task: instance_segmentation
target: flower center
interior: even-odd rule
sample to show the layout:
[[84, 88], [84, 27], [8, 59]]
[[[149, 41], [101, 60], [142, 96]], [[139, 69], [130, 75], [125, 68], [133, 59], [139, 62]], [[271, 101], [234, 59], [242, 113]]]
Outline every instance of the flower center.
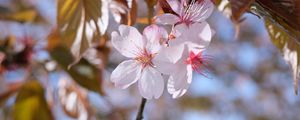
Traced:
[[150, 54], [145, 48], [142, 53], [137, 57], [134, 59], [136, 60], [142, 64], [143, 68], [150, 65], [151, 66], [153, 66], [152, 60], [153, 56], [153, 54]]
[[204, 58], [203, 57], [202, 52], [200, 52], [197, 54], [193, 53], [195, 52], [190, 52], [189, 56], [186, 60], [185, 63], [191, 65], [191, 66], [193, 70], [194, 71], [199, 72], [197, 73], [203, 74], [204, 69], [205, 71], [206, 66], [206, 62]]

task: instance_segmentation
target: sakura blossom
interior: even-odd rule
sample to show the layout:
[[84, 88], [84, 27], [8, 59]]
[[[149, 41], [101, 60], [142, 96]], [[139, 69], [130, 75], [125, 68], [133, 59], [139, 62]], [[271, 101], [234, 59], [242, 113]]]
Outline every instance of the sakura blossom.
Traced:
[[152, 59], [154, 58], [159, 51], [161, 47], [160, 41], [167, 38], [167, 32], [162, 28], [155, 25], [152, 25], [145, 28], [142, 36], [136, 28], [123, 25], [119, 25], [119, 33], [115, 32], [112, 33], [112, 44], [122, 55], [131, 59], [123, 62], [118, 65], [111, 75], [111, 81], [115, 83], [115, 86], [119, 87], [124, 89], [137, 82], [138, 82], [138, 87], [141, 95], [145, 98], [150, 99], [154, 98], [158, 98], [162, 95], [164, 88], [164, 81], [162, 76], [160, 72], [156, 69]]
[[211, 0], [191, 0], [189, 3], [189, 0], [181, 0], [181, 2], [180, 2], [177, 0], [167, 0], [167, 1], [172, 9], [176, 14], [166, 13], [155, 17], [154, 19], [156, 23], [163, 24], [175, 25], [184, 23], [182, 24], [190, 25], [197, 22], [202, 22], [206, 20], [212, 13], [214, 9], [214, 6]]
[[171, 34], [172, 36], [172, 38], [169, 37], [168, 44], [171, 46], [176, 46], [182, 44], [186, 44], [189, 48], [190, 51], [197, 51], [198, 49], [202, 49], [208, 46], [214, 33], [213, 32], [213, 31], [207, 22], [204, 22], [200, 23], [195, 23], [191, 26], [188, 26], [184, 24], [182, 24], [175, 26]]
[[206, 58], [203, 57], [202, 53], [209, 44], [212, 36], [212, 32], [210, 28], [207, 23], [196, 23], [196, 25], [191, 28], [186, 30], [186, 25], [178, 25], [175, 30], [175, 38], [168, 41], [169, 46], [162, 48], [158, 54], [154, 59], [154, 63], [157, 65], [157, 69], [164, 74], [170, 75], [167, 85], [168, 92], [171, 94], [173, 98], [178, 98], [185, 94], [192, 80], [192, 76], [193, 70], [203, 75], [202, 71], [205, 69], [206, 62]]
[[202, 55], [202, 53], [210, 43], [213, 33], [213, 31], [205, 20], [205, 19], [209, 17], [213, 10], [213, 5], [210, 0], [196, 1], [192, 0], [189, 4], [186, 0], [179, 2], [175, 0], [169, 0], [168, 2], [172, 8], [178, 15], [168, 14], [164, 14], [155, 18], [157, 23], [172, 24], [176, 24], [168, 34], [166, 30], [156, 25], [152, 25], [145, 28], [142, 36], [135, 28], [123, 25], [122, 24], [119, 28], [120, 35], [116, 32], [112, 32], [112, 45], [124, 56], [133, 59], [122, 62], [112, 73], [111, 80], [117, 87], [125, 89], [138, 81], [138, 85], [140, 93], [146, 99], [159, 98], [163, 92], [164, 88], [164, 79], [162, 78], [162, 74], [166, 75], [169, 77], [167, 81], [167, 89], [173, 98], [178, 98], [185, 94], [192, 80], [192, 73], [195, 71], [201, 74], [202, 70], [206, 62]]

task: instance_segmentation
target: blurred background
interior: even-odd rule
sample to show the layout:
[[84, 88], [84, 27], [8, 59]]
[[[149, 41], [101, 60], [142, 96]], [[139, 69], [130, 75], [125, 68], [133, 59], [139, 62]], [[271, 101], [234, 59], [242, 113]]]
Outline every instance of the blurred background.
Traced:
[[[68, 71], [67, 66], [74, 61], [67, 47], [57, 47], [64, 38], [58, 39], [57, 24], [57, 0], [17, 0], [0, 0], [0, 108], [0, 120], [18, 119], [23, 120], [39, 119], [76, 120], [96, 119], [105, 120], [127, 120], [135, 118], [141, 97], [135, 84], [127, 89], [118, 89], [109, 81], [110, 73], [119, 63], [127, 58], [121, 56], [117, 51], [113, 49], [109, 41], [110, 33], [115, 30], [122, 21], [122, 15], [126, 12], [120, 4], [113, 0], [102, 0], [102, 18], [99, 23], [101, 37], [96, 38], [106, 42], [99, 42], [83, 56], [82, 60]], [[144, 112], [145, 120], [284, 120], [299, 120], [300, 105], [299, 96], [294, 94], [292, 72], [279, 51], [272, 43], [265, 27], [264, 20], [252, 14], [247, 13], [242, 16], [246, 19], [240, 25], [240, 30], [237, 38], [234, 37], [236, 33], [235, 26], [227, 16], [225, 11], [221, 11], [216, 8], [214, 14], [207, 20], [216, 32], [209, 47], [204, 53], [212, 57], [209, 69], [205, 76], [195, 73], [193, 81], [187, 93], [179, 99], [174, 99], [165, 91], [161, 99], [148, 101]], [[141, 31], [147, 24], [147, 3], [142, 0], [136, 0], [137, 18], [135, 26]], [[159, 12], [159, 8], [155, 5], [153, 9], [155, 14]], [[128, 8], [134, 6], [129, 4]]]

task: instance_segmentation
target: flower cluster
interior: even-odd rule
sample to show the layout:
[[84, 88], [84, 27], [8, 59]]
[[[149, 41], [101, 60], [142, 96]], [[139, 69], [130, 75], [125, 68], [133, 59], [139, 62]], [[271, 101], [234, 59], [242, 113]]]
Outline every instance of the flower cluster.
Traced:
[[154, 24], [149, 26], [144, 29], [143, 34], [140, 34], [136, 28], [128, 26], [122, 25], [119, 26], [119, 32], [113, 32], [111, 36], [113, 46], [123, 55], [132, 59], [120, 63], [111, 75], [111, 81], [115, 83], [116, 86], [124, 89], [137, 82], [138, 82], [139, 91], [142, 96], [147, 99], [158, 98], [162, 95], [164, 88], [165, 80], [163, 79], [168, 77], [166, 88], [173, 98], [177, 98], [185, 94], [192, 81], [192, 74], [194, 70], [200, 74], [205, 66], [205, 62], [202, 52], [209, 44], [213, 35], [213, 31], [205, 20], [209, 17], [214, 9], [213, 3], [209, 0], [181, 0], [180, 2], [177, 0], [167, 0], [168, 4], [174, 12], [173, 14], [167, 13], [157, 16], [154, 19], [157, 24], [168, 25], [172, 25], [172, 29], [169, 33], [164, 28]]

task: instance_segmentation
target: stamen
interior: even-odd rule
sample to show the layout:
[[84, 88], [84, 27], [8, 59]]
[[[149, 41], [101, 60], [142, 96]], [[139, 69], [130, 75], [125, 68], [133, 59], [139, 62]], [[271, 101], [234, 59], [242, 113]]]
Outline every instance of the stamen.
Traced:
[[146, 68], [144, 67], [151, 65], [149, 66], [153, 66], [152, 59], [154, 56], [154, 55], [149, 53], [145, 48], [143, 51], [143, 52], [138, 55], [139, 56], [134, 59], [136, 60], [142, 64], [143, 68]]
[[192, 69], [198, 73], [205, 76], [204, 73], [204, 71], [208, 68], [206, 59], [204, 57], [202, 53], [203, 52], [199, 52], [198, 54], [193, 53], [195, 52], [190, 52], [189, 56], [185, 62], [187, 64], [191, 65]]

